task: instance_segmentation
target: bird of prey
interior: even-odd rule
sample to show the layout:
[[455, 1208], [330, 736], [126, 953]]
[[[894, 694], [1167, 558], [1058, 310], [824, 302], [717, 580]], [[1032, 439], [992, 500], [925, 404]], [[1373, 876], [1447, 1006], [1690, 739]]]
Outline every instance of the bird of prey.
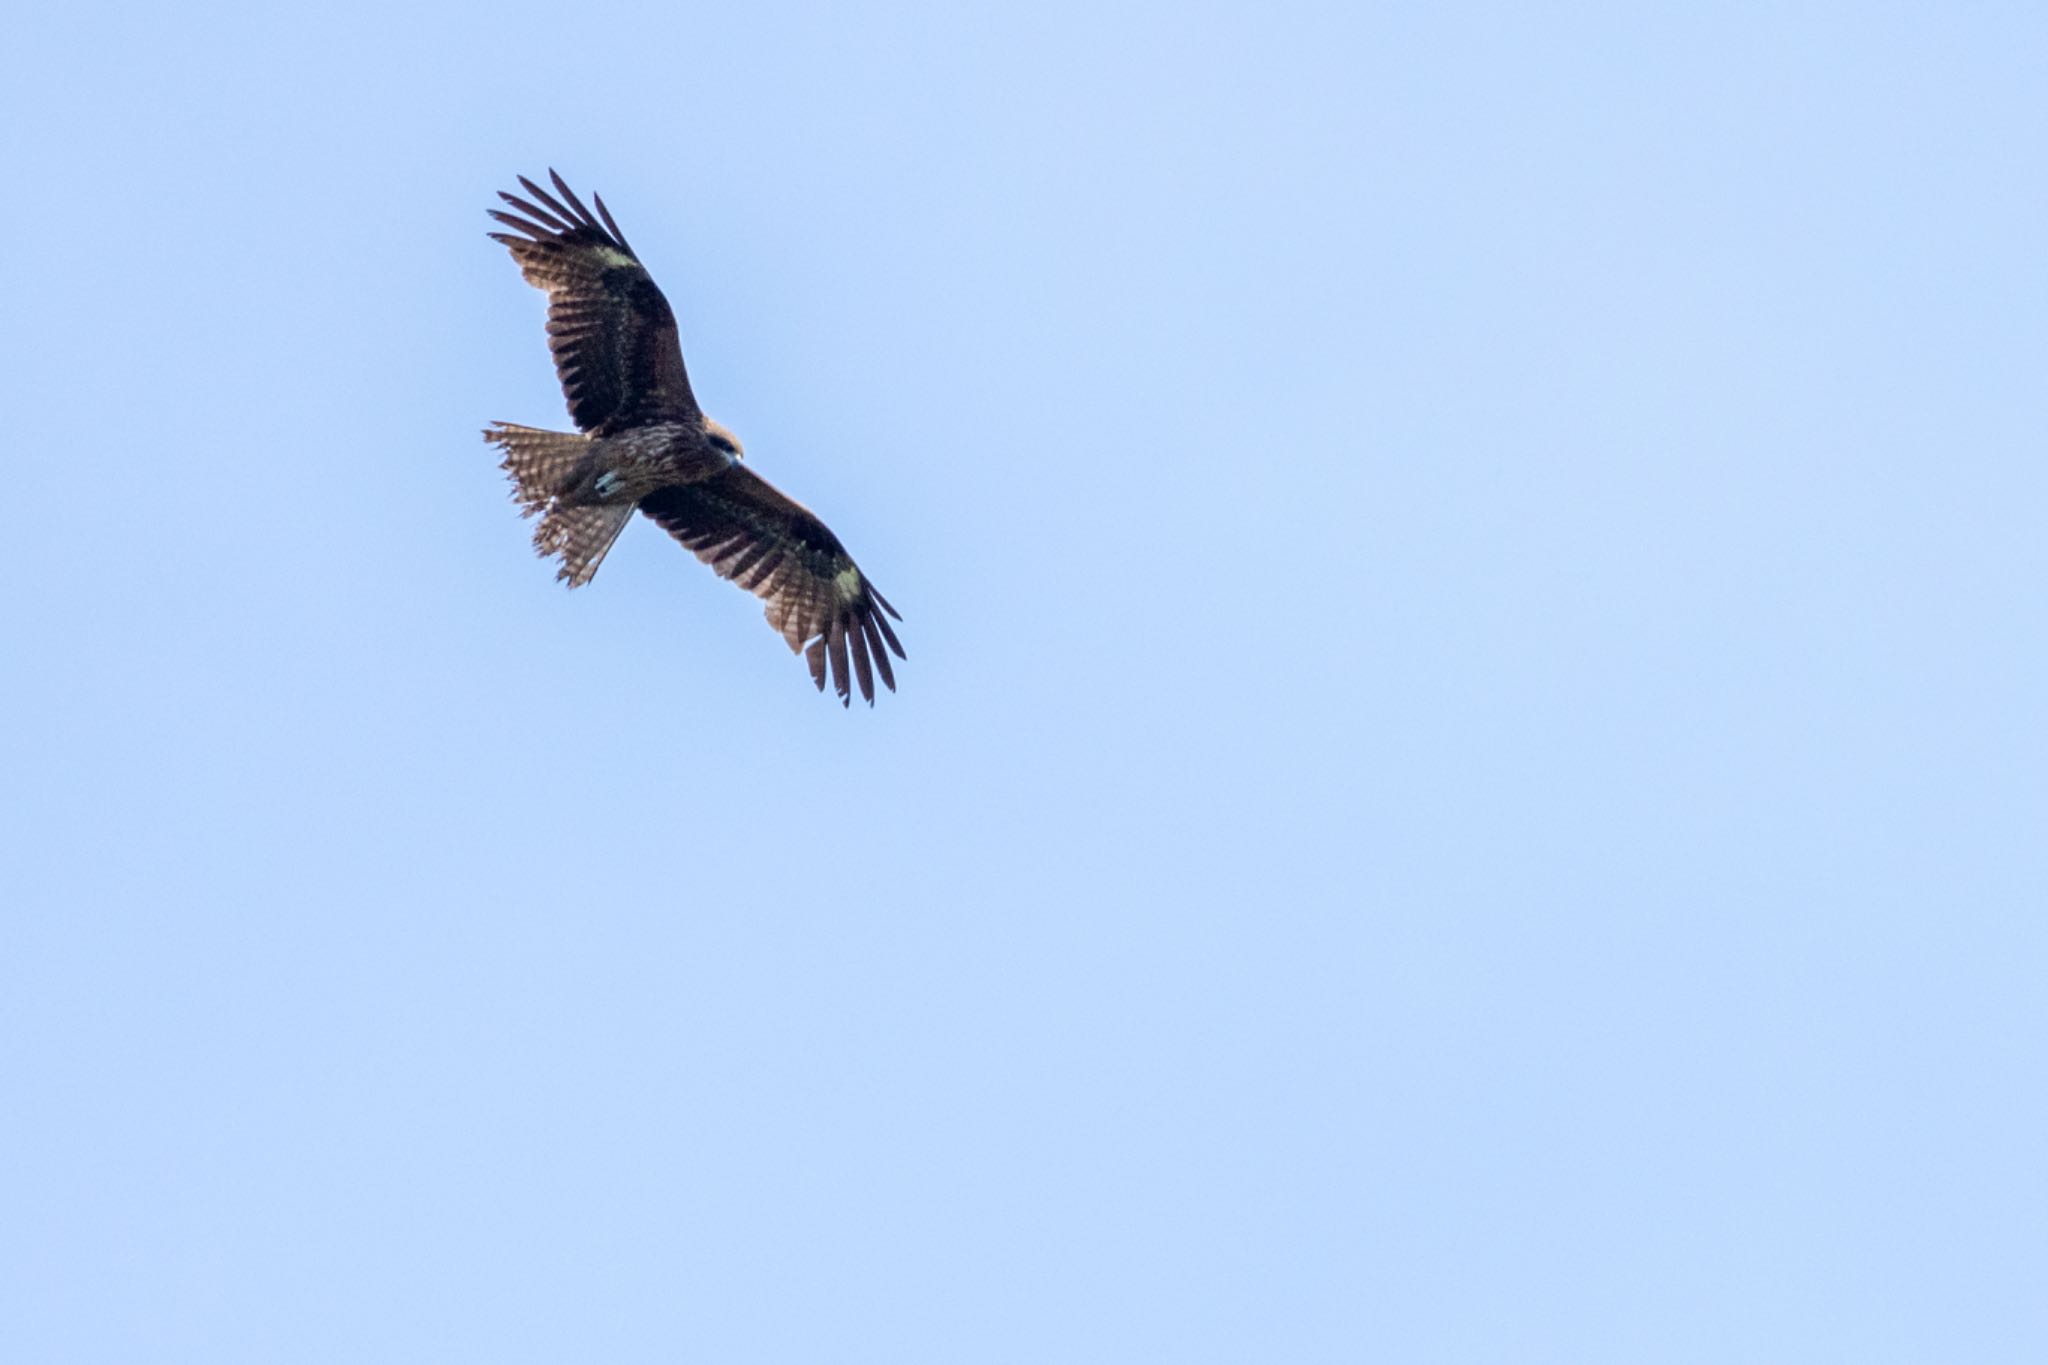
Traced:
[[533, 542], [538, 553], [561, 560], [557, 577], [573, 588], [588, 582], [637, 507], [719, 574], [763, 599], [768, 622], [805, 661], [820, 692], [828, 674], [843, 705], [850, 704], [852, 682], [871, 706], [876, 674], [892, 692], [895, 686], [889, 654], [906, 657], [888, 618], [902, 619], [863, 574], [837, 537], [813, 514], [749, 470], [738, 439], [700, 410], [686, 374], [673, 311], [597, 195], [595, 216], [552, 169], [553, 194], [521, 175], [527, 197], [499, 194], [513, 212], [490, 210], [490, 216], [514, 232], [488, 234], [509, 249], [525, 280], [549, 295], [546, 332], [576, 435], [495, 422], [483, 434], [502, 451], [523, 515], [541, 517]]

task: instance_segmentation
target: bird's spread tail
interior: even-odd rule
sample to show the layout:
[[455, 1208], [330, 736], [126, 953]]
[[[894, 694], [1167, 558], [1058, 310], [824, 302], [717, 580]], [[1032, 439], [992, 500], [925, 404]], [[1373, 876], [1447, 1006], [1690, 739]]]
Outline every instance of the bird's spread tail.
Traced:
[[592, 438], [579, 434], [556, 432], [497, 422], [483, 432], [486, 441], [505, 450], [502, 466], [514, 481], [514, 496], [527, 516], [543, 511], [588, 452]]
[[635, 510], [633, 502], [591, 505], [555, 505], [544, 516], [534, 535], [535, 550], [544, 557], [560, 556], [561, 566], [556, 576], [573, 588], [588, 583]]
[[506, 451], [502, 464], [514, 481], [514, 495], [525, 516], [542, 515], [534, 536], [535, 550], [544, 557], [560, 557], [561, 565], [557, 577], [573, 588], [589, 582], [632, 514], [635, 504], [569, 505], [557, 501], [555, 497], [580, 468], [593, 441], [590, 437], [495, 422], [484, 434], [486, 440]]

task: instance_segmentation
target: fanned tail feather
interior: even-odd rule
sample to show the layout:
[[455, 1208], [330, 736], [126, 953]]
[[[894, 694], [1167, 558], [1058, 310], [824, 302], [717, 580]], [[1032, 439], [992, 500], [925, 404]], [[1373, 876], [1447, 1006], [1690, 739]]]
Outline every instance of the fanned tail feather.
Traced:
[[588, 452], [592, 440], [588, 436], [544, 430], [497, 422], [483, 432], [486, 441], [506, 451], [501, 465], [513, 478], [515, 499], [521, 504], [522, 515], [530, 516], [544, 510]]
[[555, 505], [544, 516], [534, 535], [535, 550], [544, 557], [560, 556], [561, 564], [556, 577], [574, 588], [588, 583], [636, 508], [632, 502], [575, 506]]
[[559, 557], [562, 562], [557, 577], [573, 588], [589, 582], [634, 510], [634, 504], [566, 505], [556, 501], [557, 494], [580, 468], [592, 444], [590, 437], [495, 422], [484, 434], [486, 440], [506, 451], [502, 466], [511, 476], [523, 516], [543, 516], [533, 538], [536, 551], [544, 557]]

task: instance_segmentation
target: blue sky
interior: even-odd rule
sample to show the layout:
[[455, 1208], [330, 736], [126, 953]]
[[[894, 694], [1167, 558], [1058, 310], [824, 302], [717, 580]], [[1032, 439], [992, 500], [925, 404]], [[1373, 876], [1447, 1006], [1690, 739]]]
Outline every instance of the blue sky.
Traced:
[[[370, 6], [44, 9], [14, 21], [0, 82], [17, 222], [0, 265], [15, 518], [0, 735], [0, 1356], [27, 1361], [1901, 1361], [2039, 1359], [2048, 1346], [2044, 693], [2047, 20], [2036, 6]], [[819, 695], [746, 599], [643, 522], [574, 595], [534, 558], [479, 429], [490, 419], [564, 426], [534, 294], [485, 234], [493, 192], [550, 165], [607, 200], [677, 309], [696, 390], [764, 474], [821, 512], [905, 615], [901, 692], [850, 715]]]

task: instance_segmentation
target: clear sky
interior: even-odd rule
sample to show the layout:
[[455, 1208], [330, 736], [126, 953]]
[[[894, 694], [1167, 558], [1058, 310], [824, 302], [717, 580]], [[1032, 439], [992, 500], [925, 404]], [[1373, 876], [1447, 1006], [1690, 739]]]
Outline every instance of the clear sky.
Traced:
[[[2048, 1359], [2048, 776], [2048, 250], [2048, 13], [2038, 5], [371, 5], [30, 7], [11, 19], [0, 76], [14, 222], [0, 260], [13, 574], [0, 617], [0, 1359], [24, 1362], [569, 1362], [1944, 1362]], [[849, 713], [820, 696], [747, 599], [643, 521], [581, 592], [555, 585], [478, 433], [488, 419], [566, 426], [533, 292], [486, 233], [493, 192], [550, 166], [605, 198], [676, 307], [697, 392], [767, 476], [823, 514], [904, 614], [900, 693]]]

